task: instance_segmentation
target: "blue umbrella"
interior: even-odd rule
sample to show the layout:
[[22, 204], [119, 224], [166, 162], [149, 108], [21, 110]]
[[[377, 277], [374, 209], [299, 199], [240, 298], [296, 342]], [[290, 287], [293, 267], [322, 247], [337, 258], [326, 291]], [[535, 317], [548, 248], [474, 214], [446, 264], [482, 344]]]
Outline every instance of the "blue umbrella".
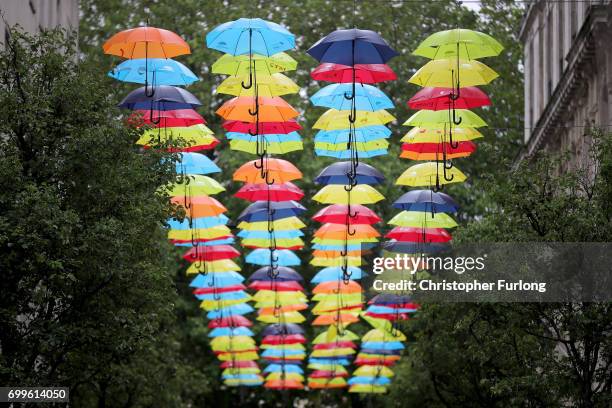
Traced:
[[[245, 230], [241, 230], [237, 235], [242, 238], [247, 239], [272, 239], [272, 233], [265, 231]], [[277, 239], [291, 239], [300, 237], [305, 235], [302, 231], [298, 230], [282, 230], [280, 231], [274, 231], [274, 237]]]
[[171, 59], [155, 58], [149, 59], [130, 59], [123, 62], [108, 73], [108, 76], [120, 81], [145, 84], [145, 72], [147, 72], [146, 77], [146, 83], [153, 86], [164, 85], [178, 85], [187, 86], [199, 79], [191, 70], [181, 63]]
[[350, 180], [348, 176], [351, 172], [357, 176], [352, 179], [356, 180], [357, 184], [380, 184], [386, 179], [382, 173], [372, 166], [361, 162], [355, 166], [350, 162], [336, 162], [323, 169], [315, 179], [314, 182], [318, 184], [328, 185], [329, 184], [339, 184], [346, 185], [350, 183]]
[[130, 109], [159, 110], [194, 109], [202, 105], [195, 96], [185, 89], [173, 86], [161, 85], [155, 89], [153, 96], [149, 95], [143, 86], [129, 93], [121, 102], [118, 107]]
[[210, 272], [205, 275], [203, 274], [198, 274], [191, 282], [189, 286], [196, 288], [223, 287], [235, 285], [242, 283], [244, 281], [244, 277], [238, 273], [234, 271], [227, 272], [217, 273]]
[[209, 311], [207, 314], [207, 319], [216, 319], [229, 316], [238, 315], [242, 315], [247, 314], [255, 310], [254, 308], [247, 303], [241, 303], [239, 304], [233, 305]]
[[295, 36], [283, 27], [278, 24], [258, 18], [240, 18], [240, 19], [224, 23], [218, 26], [208, 33], [206, 37], [207, 47], [232, 55], [257, 54], [268, 56], [291, 49], [295, 47]]
[[[315, 154], [319, 156], [327, 157], [331, 157], [339, 159], [350, 159], [352, 155], [350, 150], [344, 150], [338, 151], [319, 149], [315, 149]], [[366, 151], [358, 151], [359, 158], [370, 158], [388, 154], [388, 150], [386, 149], [381, 149]]]
[[384, 349], [370, 348], [366, 348], [362, 347], [360, 351], [361, 353], [372, 354], [393, 355], [401, 355], [401, 350], [390, 350]]
[[[365, 126], [354, 129], [354, 134], [350, 137], [357, 142], [366, 143], [375, 140], [389, 138], [392, 133], [390, 129], [382, 125], [374, 125], [370, 126]], [[334, 144], [341, 143], [348, 143], [350, 133], [349, 129], [340, 129], [338, 130], [319, 130], [315, 136], [315, 142], [330, 143]]]
[[253, 203], [244, 209], [237, 219], [238, 222], [254, 222], [272, 220], [277, 220], [292, 217], [300, 214], [306, 211], [305, 207], [295, 201], [289, 201], [274, 202], [268, 201], [258, 201]]
[[414, 211], [454, 213], [458, 211], [459, 206], [452, 197], [447, 194], [440, 192], [434, 192], [431, 190], [412, 190], [402, 195], [391, 205], [396, 208], [408, 211]]
[[249, 328], [245, 327], [217, 327], [211, 331], [208, 335], [208, 337], [231, 336], [254, 336], [254, 334]]
[[377, 246], [377, 243], [364, 242], [359, 244], [353, 244], [349, 243], [345, 248], [345, 244], [339, 244], [335, 245], [329, 244], [313, 244], [312, 247], [314, 249], [326, 251], [341, 251], [346, 250], [350, 251], [371, 249]]
[[338, 365], [347, 366], [351, 364], [350, 360], [344, 357], [333, 358], [333, 357], [322, 358], [318, 358], [310, 357], [308, 360], [309, 364], [318, 364], [331, 365], [335, 364]]
[[191, 226], [188, 218], [181, 221], [171, 219], [167, 221], [168, 224], [171, 229], [180, 230], [203, 229], [211, 228], [216, 226], [228, 224], [227, 223], [229, 220], [227, 216], [221, 214], [217, 216], [195, 218], [191, 219]]
[[209, 158], [206, 155], [198, 153], [186, 152], [180, 154], [181, 160], [176, 162], [176, 172], [179, 174], [207, 174], [221, 172], [221, 169]]
[[[317, 283], [333, 281], [343, 280], [344, 273], [341, 267], [327, 267], [320, 270], [311, 280], [312, 283]], [[362, 278], [363, 274], [361, 269], [357, 267], [349, 266], [348, 265], [347, 270], [351, 275], [351, 280], [357, 280]]]
[[406, 313], [413, 313], [417, 311], [417, 309], [416, 308], [412, 309], [406, 308], [395, 308], [383, 306], [376, 305], [372, 305], [367, 308], [367, 312], [370, 312], [376, 314], [383, 314]]
[[370, 30], [362, 30], [354, 28], [334, 31], [318, 41], [306, 52], [316, 59], [321, 62], [333, 63], [351, 66], [357, 64], [383, 64], [395, 56], [399, 55], [396, 51], [392, 49], [380, 35]]
[[296, 373], [303, 374], [303, 369], [299, 365], [286, 362], [283, 364], [277, 364], [279, 363], [270, 364], [262, 371], [265, 373], [281, 372], [292, 373]]
[[243, 299], [249, 296], [242, 290], [238, 290], [240, 291], [227, 292], [204, 294], [196, 294], [195, 297], [199, 300], [205, 301], [206, 300], [238, 300]]
[[[340, 84], [331, 84], [321, 89], [313, 95], [310, 99], [315, 106], [319, 106], [331, 108], [339, 110], [349, 110], [353, 109], [352, 98], [351, 99], [353, 84], [345, 83]], [[393, 108], [394, 104], [385, 93], [375, 87], [370, 85], [358, 84], [355, 88], [355, 104], [354, 109], [365, 111], [375, 111], [385, 109]]]
[[[221, 379], [230, 380], [261, 380], [261, 377], [257, 374], [223, 374]], [[247, 385], [251, 385], [253, 384], [249, 384]]]
[[361, 346], [363, 348], [375, 349], [394, 350], [402, 350], [406, 347], [400, 342], [398, 341], [390, 341], [386, 342], [363, 342]]
[[271, 252], [269, 249], [259, 248], [249, 253], [245, 259], [245, 262], [257, 265], [270, 265], [271, 257], [272, 256], [274, 265], [283, 266], [295, 266], [301, 264], [301, 259], [290, 250], [284, 249], [278, 249]]
[[301, 275], [293, 269], [288, 267], [280, 266], [273, 269], [269, 266], [266, 266], [255, 271], [249, 278], [249, 282], [256, 281], [269, 281], [273, 279], [279, 282], [294, 281], [303, 282], [303, 279]]
[[271, 357], [279, 357], [305, 354], [305, 351], [301, 350], [289, 349], [282, 350], [276, 349], [266, 349], [261, 355], [262, 358]]
[[263, 336], [278, 335], [304, 334], [304, 330], [298, 324], [290, 323], [285, 323], [283, 324], [274, 324], [270, 325], [263, 329], [262, 334]]
[[348, 382], [349, 385], [361, 384], [372, 385], [386, 385], [390, 384], [391, 380], [386, 377], [376, 377], [360, 376], [356, 376], [349, 379]]

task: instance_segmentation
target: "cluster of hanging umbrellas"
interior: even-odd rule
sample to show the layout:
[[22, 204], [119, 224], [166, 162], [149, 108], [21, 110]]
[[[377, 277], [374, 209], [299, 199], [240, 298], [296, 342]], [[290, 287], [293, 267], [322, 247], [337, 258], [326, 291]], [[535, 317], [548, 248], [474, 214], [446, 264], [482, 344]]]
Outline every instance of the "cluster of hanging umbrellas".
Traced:
[[208, 47], [225, 53], [212, 66], [212, 73], [228, 75], [215, 92], [233, 96], [216, 111], [224, 120], [223, 124], [231, 149], [256, 155], [256, 159], [246, 163], [235, 171], [232, 179], [245, 183], [235, 195], [250, 203], [237, 219], [242, 246], [251, 250], [244, 260], [258, 268], [248, 279], [248, 288], [256, 292], [252, 297], [258, 321], [269, 324], [262, 332], [261, 357], [267, 365], [263, 371], [265, 384], [253, 360], [249, 370], [238, 368], [232, 377], [237, 380], [252, 379], [270, 389], [302, 389], [304, 379], [301, 364], [305, 357], [305, 337], [299, 324], [306, 320], [300, 312], [308, 308], [301, 275], [294, 268], [302, 263], [294, 251], [303, 248], [302, 230], [306, 225], [298, 218], [306, 209], [298, 202], [305, 194], [292, 181], [302, 178], [302, 173], [289, 161], [271, 157], [303, 149], [301, 137], [297, 131], [301, 128], [296, 119], [299, 113], [285, 101], [281, 96], [296, 93], [301, 88], [283, 73], [295, 70], [298, 63], [284, 52], [295, 47], [295, 36], [278, 24], [257, 18], [251, 19], [243, 18], [216, 26], [206, 37]]
[[189, 45], [175, 33], [154, 27], [139, 27], [117, 33], [104, 44], [104, 52], [127, 59], [108, 74], [116, 80], [144, 84], [125, 97], [119, 106], [134, 111], [129, 120], [145, 129], [137, 143], [147, 148], [155, 146], [178, 153], [180, 160], [176, 163], [177, 181], [160, 189], [170, 196], [172, 203], [183, 209], [186, 217], [168, 219], [168, 237], [175, 246], [187, 249], [182, 258], [190, 263], [186, 273], [195, 276], [190, 284], [209, 319], [211, 346], [221, 363], [226, 384], [250, 385], [254, 382], [236, 380], [229, 371], [236, 367], [251, 369], [250, 357], [257, 357], [255, 345], [251, 342], [250, 322], [242, 316], [249, 308], [245, 303], [249, 298], [242, 283], [243, 278], [238, 272], [241, 268], [232, 260], [241, 254], [232, 246], [234, 238], [227, 225], [226, 208], [212, 196], [225, 190], [222, 186], [208, 175], [221, 170], [204, 152], [212, 149], [219, 143], [195, 109], [201, 105], [197, 98], [184, 88], [198, 79], [186, 66], [169, 58], [190, 53]]
[[[360, 365], [351, 378], [348, 369], [357, 352], [359, 337], [347, 327], [359, 321], [360, 316], [379, 324], [378, 316], [370, 317], [363, 310], [363, 289], [358, 282], [362, 277], [362, 256], [377, 243], [380, 234], [373, 226], [381, 221], [380, 217], [366, 206], [385, 199], [374, 187], [386, 180], [378, 170], [361, 160], [387, 154], [388, 138], [392, 132], [384, 125], [395, 118], [385, 110], [393, 108], [393, 101], [373, 84], [397, 79], [396, 75], [385, 62], [398, 54], [376, 32], [354, 28], [332, 32], [312, 46], [307, 52], [321, 63], [311, 74], [313, 79], [332, 83], [321, 89], [310, 98], [313, 105], [328, 108], [313, 126], [319, 130], [315, 137], [315, 151], [317, 155], [345, 159], [324, 168], [314, 181], [323, 187], [312, 199], [328, 206], [320, 210], [312, 219], [322, 224], [314, 234], [312, 265], [324, 268], [313, 277], [313, 300], [317, 303], [311, 312], [316, 316], [312, 325], [326, 327], [314, 339], [308, 366], [312, 371], [309, 375], [308, 384], [310, 388], [348, 388], [352, 392], [369, 392], [376, 381], [372, 374], [378, 365], [374, 359], [358, 358], [355, 362]], [[379, 356], [377, 344], [369, 344], [376, 347], [368, 350], [371, 356]]]

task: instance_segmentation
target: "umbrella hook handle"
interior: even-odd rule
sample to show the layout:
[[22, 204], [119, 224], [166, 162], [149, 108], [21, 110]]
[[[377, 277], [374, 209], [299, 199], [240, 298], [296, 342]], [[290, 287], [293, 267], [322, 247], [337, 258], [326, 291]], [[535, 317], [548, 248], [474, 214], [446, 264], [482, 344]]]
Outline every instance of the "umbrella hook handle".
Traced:
[[144, 92], [145, 90], [145, 96], [150, 98], [154, 96], [156, 91], [155, 89], [156, 77], [156, 71], [152, 71], [152, 80], [150, 86], [151, 92], [149, 93], [148, 89], [147, 91], [148, 85], [148, 69], [146, 66], [145, 71], [145, 87]]
[[352, 182], [351, 180], [348, 185], [344, 185], [344, 190], [348, 192], [353, 191], [351, 190], [355, 187], [354, 186]]
[[347, 226], [347, 234], [351, 236], [354, 236], [356, 234], [356, 230], [353, 228], [351, 232], [350, 226]]
[[264, 165], [263, 164], [264, 158], [264, 154], [262, 154], [258, 160], [255, 160], [253, 164], [256, 169], [263, 169]]
[[249, 28], [249, 83], [247, 86], [242, 80], [241, 86], [245, 89], [249, 89], [252, 87], [253, 83], [253, 73], [252, 66], [253, 62], [252, 57], [252, 28]]
[[[458, 120], [456, 114], [456, 110], [453, 105], [453, 119], [452, 119], [454, 124], [456, 125], [460, 125], [462, 122], [463, 117], [458, 117]], [[452, 147], [456, 148], [455, 146]], [[454, 106], [454, 103], [453, 104]]]
[[153, 104], [151, 104], [150, 114], [150, 122], [155, 125], [159, 124], [161, 121], [161, 116], [158, 117], [156, 121], [154, 118], [154, 114], [153, 116], [154, 109], [153, 108]]
[[241, 83], [242, 88], [246, 90], [251, 88], [253, 85], [253, 80], [252, 65], [253, 64], [249, 63], [249, 80], [248, 84], [244, 84], [246, 83], [243, 81]]
[[269, 171], [265, 171], [265, 181], [267, 185], [274, 185], [275, 183], [275, 179], [273, 178], [270, 182], [269, 175]]
[[443, 174], [444, 180], [446, 180], [448, 182], [452, 181], [454, 179], [454, 175], [452, 173], [449, 178], [447, 175], [447, 171], [446, 173], [447, 168], [446, 165], [443, 165]]

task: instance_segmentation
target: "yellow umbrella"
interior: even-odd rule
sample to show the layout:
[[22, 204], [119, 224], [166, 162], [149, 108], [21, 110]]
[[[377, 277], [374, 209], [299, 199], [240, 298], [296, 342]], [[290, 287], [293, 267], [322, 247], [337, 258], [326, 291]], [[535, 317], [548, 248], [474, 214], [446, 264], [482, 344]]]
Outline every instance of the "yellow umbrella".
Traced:
[[171, 240], [187, 241], [191, 240], [195, 237], [201, 239], [206, 239], [210, 240], [231, 235], [231, 230], [227, 226], [223, 225], [220, 225], [209, 228], [201, 229], [183, 230], [179, 230], [173, 229], [168, 231], [168, 239]]
[[258, 360], [258, 352], [249, 352], [231, 353], [227, 353], [223, 353], [218, 356], [218, 359], [222, 361], [249, 361]]
[[219, 308], [221, 303], [222, 307], [226, 307], [241, 304], [250, 301], [250, 295], [242, 299], [228, 300], [206, 300], [201, 302], [200, 307], [201, 308], [207, 311], [215, 310]]
[[[441, 128], [427, 127], [414, 127], [399, 141], [406, 143], [441, 143], [445, 137], [448, 142], [449, 132]], [[463, 127], [464, 128], [452, 128], [452, 137], [454, 142], [467, 141], [483, 137], [483, 135], [475, 129]]]
[[241, 270], [240, 266], [236, 264], [233, 260], [229, 259], [222, 259], [224, 260], [206, 261], [200, 261], [192, 263], [187, 269], [186, 272], [188, 274], [194, 274], [207, 272], [220, 273], [234, 271], [239, 271]]
[[139, 139], [136, 143], [140, 145], [149, 145], [152, 143], [166, 143], [170, 141], [176, 141], [185, 144], [185, 147], [199, 145], [197, 146], [208, 145], [219, 141], [213, 136], [213, 132], [206, 126], [202, 124], [196, 124], [196, 125], [185, 127], [177, 127], [155, 128], [145, 130]]
[[[384, 139], [378, 139], [367, 142], [354, 142], [354, 147], [359, 151], [363, 151], [365, 152], [373, 150], [385, 149], [389, 147], [389, 142]], [[314, 146], [315, 149], [325, 150], [332, 151], [342, 151], [347, 150], [347, 142], [336, 143], [316, 142]]]
[[301, 323], [306, 320], [303, 315], [298, 312], [286, 312], [277, 315], [279, 316], [274, 316], [273, 314], [269, 315], [258, 315], [257, 320], [262, 322], [271, 324], [276, 323]]
[[329, 349], [319, 349], [312, 352], [310, 356], [313, 358], [318, 358], [316, 357], [322, 358], [335, 357], [353, 354], [357, 353], [354, 349], [346, 347], [343, 348]]
[[360, 266], [362, 263], [362, 257], [347, 257], [325, 258], [321, 258], [317, 257], [312, 259], [309, 263], [310, 265], [322, 267], [335, 266], [343, 266], [345, 262], [345, 258], [348, 266]]
[[406, 338], [404, 334], [397, 330], [395, 330], [392, 332], [379, 329], [374, 329], [369, 331], [363, 336], [362, 341], [365, 342], [374, 342], [397, 341], [406, 341]]
[[[449, 112], [444, 110], [435, 111], [429, 110], [420, 110], [411, 116], [408, 120], [403, 123], [404, 126], [425, 126], [431, 128], [437, 128], [442, 129], [447, 128], [453, 119], [449, 116]], [[454, 112], [455, 119], [460, 120], [463, 126], [474, 128], [487, 126], [486, 122], [472, 111], [464, 109], [456, 109]]]
[[273, 73], [295, 70], [297, 66], [297, 61], [284, 52], [280, 52], [268, 57], [258, 54], [253, 54], [250, 58], [248, 54], [234, 56], [229, 54], [225, 54], [216, 61], [212, 66], [212, 73], [232, 75], [248, 75], [254, 69], [257, 74], [275, 74]]
[[283, 344], [277, 345], [267, 344], [263, 344], [259, 347], [262, 349], [272, 349], [293, 350], [305, 350], [305, 348], [303, 344]]
[[393, 217], [387, 224], [404, 227], [427, 228], [454, 228], [459, 225], [450, 216], [445, 213], [434, 213], [432, 217], [432, 212], [426, 211], [402, 211]]
[[465, 181], [467, 177], [459, 170], [455, 167], [448, 169], [445, 168], [445, 164], [441, 162], [427, 162], [414, 165], [404, 171], [396, 181], [396, 185], [404, 185], [416, 187], [421, 186], [425, 186], [427, 187], [461, 182]]
[[176, 183], [171, 184], [165, 188], [165, 192], [170, 196], [183, 196], [192, 197], [200, 195], [213, 195], [226, 190], [217, 181], [207, 176], [201, 175], [189, 175], [181, 178], [178, 178]]
[[[312, 127], [316, 129], [329, 130], [335, 130], [346, 129], [350, 127], [349, 117], [350, 111], [342, 111], [334, 109], [329, 109], [322, 115]], [[383, 125], [396, 119], [395, 117], [384, 110], [372, 111], [356, 111], [356, 121], [354, 124], [355, 128], [375, 125]]]
[[[270, 154], [284, 154], [295, 151], [303, 150], [303, 145], [302, 141], [285, 141], [287, 142], [273, 143], [264, 143], [266, 152]], [[241, 139], [234, 139], [230, 141], [230, 149], [236, 151], [240, 151], [252, 154], [257, 154], [257, 141], [248, 141]]]
[[253, 300], [258, 302], [273, 301], [271, 302], [278, 301], [279, 305], [286, 304], [300, 303], [307, 302], [307, 297], [301, 292], [279, 292], [271, 290], [260, 290], [253, 296]]
[[266, 381], [276, 380], [280, 380], [282, 379], [284, 380], [303, 381], [304, 379], [303, 375], [296, 373], [274, 372], [271, 372], [266, 378]]
[[[289, 94], [293, 94], [299, 92], [300, 88], [296, 83], [286, 76], [280, 73], [276, 73], [271, 75], [257, 75], [257, 92], [259, 96], [267, 97], [278, 96]], [[255, 86], [245, 89], [242, 85], [243, 82], [248, 83], [249, 79], [247, 75], [229, 77], [222, 82], [216, 90], [217, 93], [226, 94], [237, 96], [254, 96], [256, 88]]]
[[364, 365], [355, 370], [353, 373], [354, 376], [379, 377], [393, 377], [394, 375], [393, 371], [387, 367], [382, 365]]
[[430, 61], [422, 67], [407, 81], [423, 87], [446, 87], [451, 88], [457, 86], [457, 80], [456, 76], [457, 68], [457, 63], [459, 63], [459, 82], [461, 87], [484, 85], [498, 77], [498, 74], [486, 65], [476, 60], [437, 59]]
[[387, 389], [386, 387], [382, 385], [366, 384], [355, 384], [350, 386], [349, 391], [349, 392], [358, 393], [384, 393], [388, 390]]
[[344, 185], [333, 185], [331, 184], [324, 187], [312, 197], [313, 200], [325, 204], [348, 204], [350, 199], [350, 204], [373, 204], [386, 198], [374, 188], [366, 184], [361, 184], [354, 186], [350, 192], [347, 192]]
[[[277, 231], [300, 229], [306, 226], [300, 219], [294, 216], [295, 217], [290, 217], [272, 221], [271, 226]], [[247, 222], [243, 221], [238, 224], [237, 228], [245, 230], [254, 231], [266, 231], [269, 225], [268, 221]]]
[[[248, 247], [270, 247], [273, 243], [273, 239], [257, 238], [248, 238], [241, 241], [243, 246]], [[282, 238], [280, 239], [275, 239], [274, 241], [278, 247], [289, 247], [304, 246], [304, 241], [300, 238]]]
[[315, 344], [329, 343], [337, 341], [349, 341], [358, 340], [361, 338], [354, 333], [350, 331], [345, 329], [338, 333], [337, 327], [332, 325], [325, 331], [316, 336], [312, 343]]

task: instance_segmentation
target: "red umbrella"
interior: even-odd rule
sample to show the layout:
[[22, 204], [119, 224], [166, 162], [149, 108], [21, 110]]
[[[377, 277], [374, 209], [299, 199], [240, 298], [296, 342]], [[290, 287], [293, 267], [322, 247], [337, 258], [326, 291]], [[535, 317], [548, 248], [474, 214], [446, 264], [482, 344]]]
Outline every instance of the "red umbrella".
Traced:
[[323, 370], [317, 370], [312, 372], [309, 376], [309, 378], [328, 378], [343, 377], [347, 377], [349, 376], [348, 372], [342, 372]]
[[408, 314], [406, 313], [399, 313], [401, 314], [391, 313], [379, 314], [370, 312], [366, 312], [365, 315], [370, 317], [388, 320], [392, 321], [395, 320], [408, 320], [409, 318]]
[[253, 202], [256, 201], [267, 201], [267, 200], [279, 202], [280, 201], [299, 200], [304, 196], [304, 192], [294, 184], [290, 182], [269, 185], [265, 184], [246, 184], [233, 196]]
[[456, 147], [453, 147], [451, 143], [447, 142], [443, 143], [403, 143], [401, 147], [402, 151], [399, 157], [415, 160], [437, 160], [458, 158], [463, 157], [467, 157], [476, 151], [476, 144], [470, 141], [462, 141], [456, 143]]
[[259, 368], [258, 364], [254, 361], [233, 361], [229, 360], [231, 361], [225, 361], [220, 364], [220, 368], [224, 369], [227, 368]]
[[262, 344], [270, 344], [274, 345], [287, 344], [302, 344], [306, 342], [306, 340], [304, 336], [300, 334], [292, 334], [290, 335], [273, 335], [265, 336], [262, 341]]
[[442, 110], [454, 107], [456, 109], [471, 109], [491, 105], [490, 99], [483, 91], [476, 87], [469, 87], [461, 88], [460, 97], [452, 103], [450, 96], [453, 92], [453, 88], [426, 87], [417, 92], [408, 102], [409, 108], [416, 110]]
[[127, 118], [127, 123], [132, 126], [151, 125], [158, 128], [169, 127], [186, 127], [198, 124], [205, 124], [206, 122], [202, 116], [192, 109], [178, 109], [176, 110], [168, 110], [164, 111], [154, 110], [136, 110]]
[[198, 288], [193, 291], [193, 295], [208, 294], [221, 293], [225, 293], [243, 290], [247, 289], [243, 284], [234, 285], [223, 287], [218, 287]]
[[387, 238], [405, 242], [434, 243], [448, 242], [452, 240], [452, 235], [442, 228], [429, 228], [405, 227], [395, 227], [384, 236]]
[[172, 245], [173, 244], [182, 244], [196, 242], [204, 242], [220, 240], [227, 239], [233, 237], [233, 235], [227, 235], [229, 236], [224, 236], [212, 238], [202, 238], [183, 240], [171, 240]]
[[335, 342], [327, 343], [322, 343], [314, 345], [313, 349], [318, 350], [322, 350], [320, 349], [326, 350], [338, 348], [351, 348], [355, 349], [357, 347], [355, 343], [351, 341], [333, 341]]
[[254, 281], [248, 285], [249, 288], [255, 290], [263, 290], [286, 291], [304, 291], [304, 289], [298, 282], [292, 281], [282, 282], [278, 282], [274, 280], [268, 281]]
[[[346, 224], [348, 209], [348, 205], [340, 204], [333, 204], [322, 209], [313, 216], [313, 220], [321, 223], [342, 224]], [[381, 218], [372, 210], [360, 204], [352, 204], [350, 207], [351, 215], [356, 215], [350, 217], [349, 224], [375, 224], [381, 221]]]
[[290, 120], [283, 122], [259, 122], [259, 129], [257, 129], [256, 123], [245, 122], [234, 120], [226, 120], [222, 125], [226, 131], [231, 132], [248, 133], [249, 131], [253, 133], [257, 131], [261, 134], [287, 134], [291, 132], [300, 130], [302, 127], [298, 124], [296, 120]]
[[359, 357], [354, 360], [354, 364], [359, 366], [366, 365], [376, 365], [393, 366], [396, 362], [396, 360], [392, 360], [385, 358], [369, 358]]
[[[355, 81], [359, 83], [371, 84], [380, 82], [396, 80], [397, 77], [393, 70], [386, 64], [355, 64]], [[322, 63], [316, 69], [311, 72], [311, 77], [318, 81], [324, 81], [338, 83], [351, 83], [353, 80], [353, 67], [345, 65], [330, 63]]]
[[252, 326], [252, 322], [247, 318], [241, 315], [231, 315], [233, 316], [223, 317], [219, 319], [212, 319], [208, 324], [208, 328], [229, 327], [248, 327]]
[[240, 256], [240, 252], [230, 245], [216, 245], [212, 246], [192, 247], [183, 255], [183, 259], [191, 262], [200, 261], [211, 261], [218, 260], [235, 258]]

